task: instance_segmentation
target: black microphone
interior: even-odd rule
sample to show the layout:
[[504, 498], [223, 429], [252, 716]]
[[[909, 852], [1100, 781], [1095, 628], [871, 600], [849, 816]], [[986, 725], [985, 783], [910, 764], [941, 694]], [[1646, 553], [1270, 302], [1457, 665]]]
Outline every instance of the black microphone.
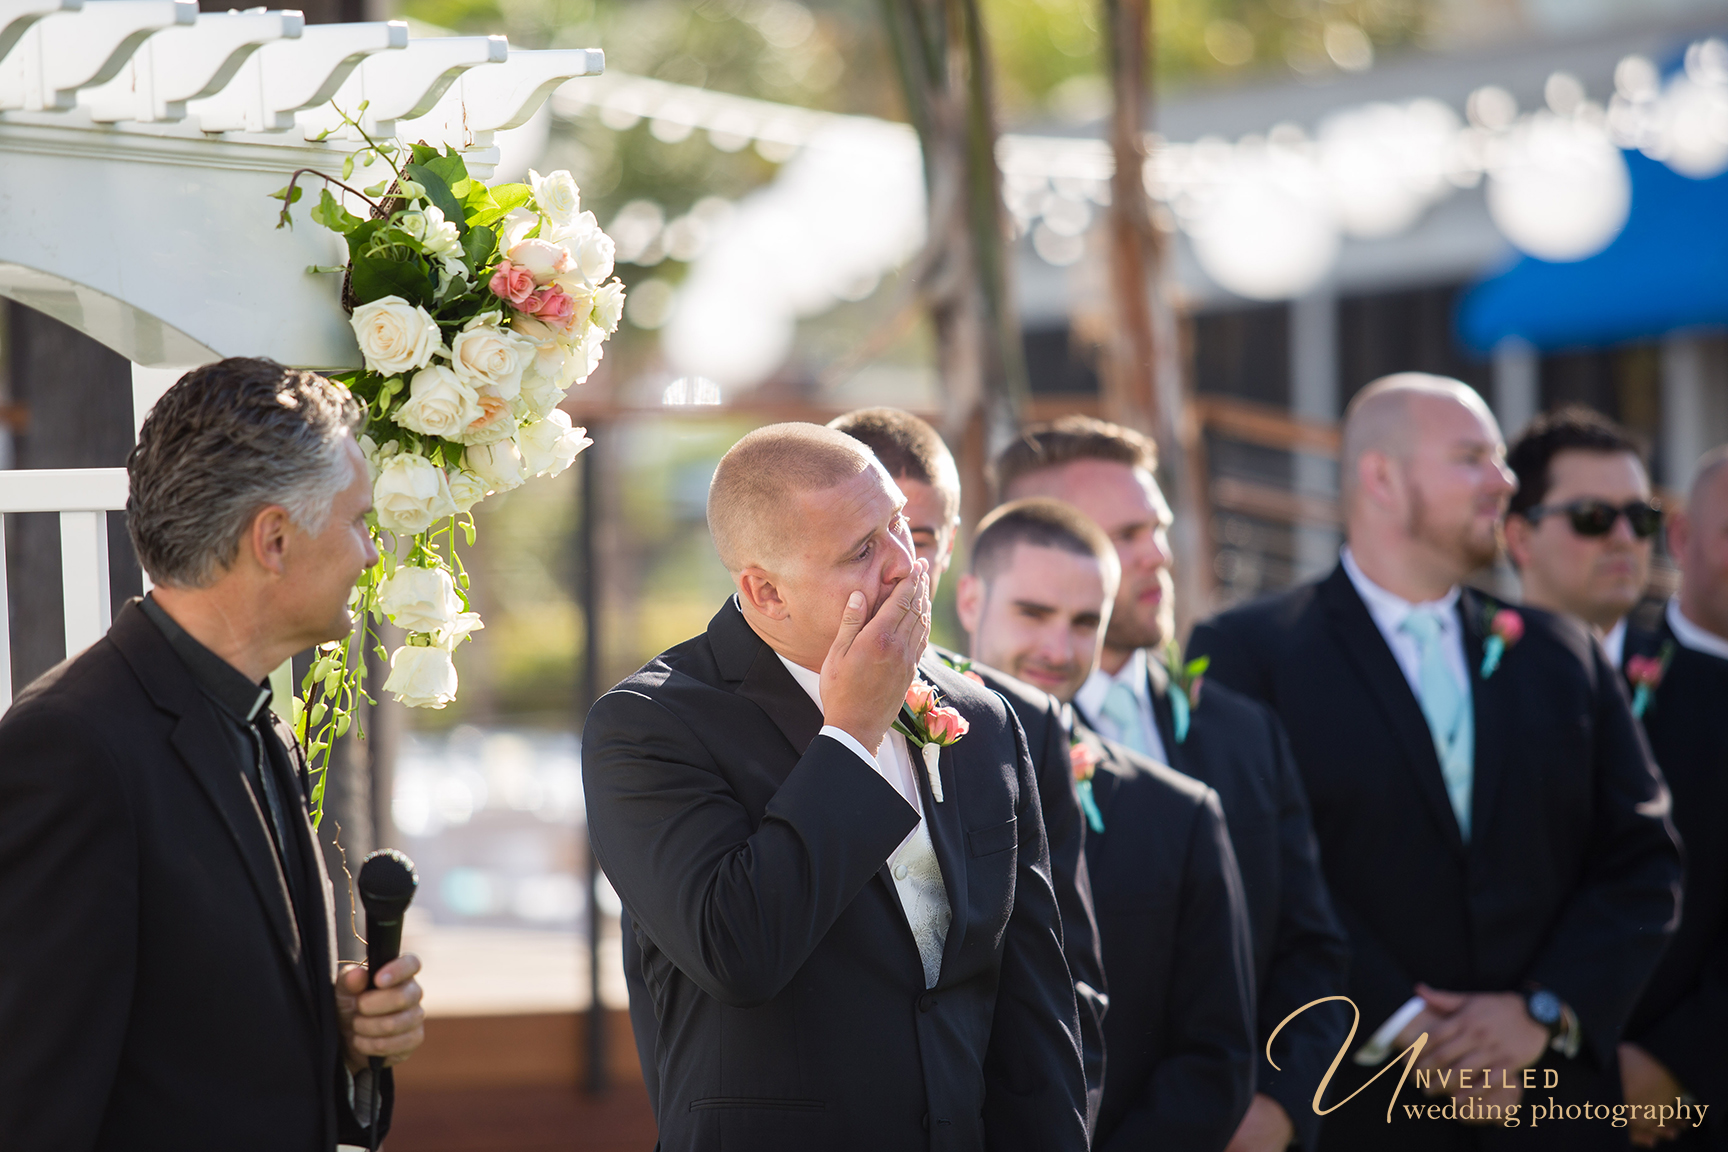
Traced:
[[[392, 849], [379, 849], [365, 857], [356, 882], [357, 893], [366, 912], [368, 988], [374, 988], [377, 972], [400, 954], [402, 928], [406, 912], [417, 889], [418, 877], [412, 862], [403, 852]], [[370, 1056], [371, 1088], [370, 1148], [375, 1152], [379, 1145], [378, 1133], [383, 1058]]]
[[379, 849], [368, 855], [363, 862], [357, 881], [358, 894], [366, 913], [367, 943], [368, 987], [375, 987], [375, 976], [380, 969], [399, 955], [404, 917], [417, 889], [418, 877], [412, 862], [406, 855], [394, 849]]

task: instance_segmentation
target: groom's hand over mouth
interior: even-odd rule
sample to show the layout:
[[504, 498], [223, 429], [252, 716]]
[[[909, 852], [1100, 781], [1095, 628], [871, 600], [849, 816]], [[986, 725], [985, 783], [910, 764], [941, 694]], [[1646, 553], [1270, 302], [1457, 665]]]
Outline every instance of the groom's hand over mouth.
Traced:
[[840, 728], [869, 749], [877, 749], [899, 710], [928, 641], [931, 613], [928, 562], [918, 559], [907, 577], [895, 584], [871, 618], [866, 618], [868, 599], [863, 591], [853, 591], [843, 612], [839, 631], [821, 667], [821, 691], [826, 723]]

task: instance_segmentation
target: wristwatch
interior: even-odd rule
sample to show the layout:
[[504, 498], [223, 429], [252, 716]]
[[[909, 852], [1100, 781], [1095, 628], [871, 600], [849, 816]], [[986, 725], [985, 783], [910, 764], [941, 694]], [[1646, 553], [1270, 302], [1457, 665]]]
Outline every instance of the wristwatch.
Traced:
[[1576, 1014], [1551, 990], [1533, 984], [1524, 991], [1526, 1011], [1532, 1019], [1548, 1031], [1550, 1039], [1549, 1047], [1570, 1059], [1576, 1057], [1582, 1042], [1581, 1026]]

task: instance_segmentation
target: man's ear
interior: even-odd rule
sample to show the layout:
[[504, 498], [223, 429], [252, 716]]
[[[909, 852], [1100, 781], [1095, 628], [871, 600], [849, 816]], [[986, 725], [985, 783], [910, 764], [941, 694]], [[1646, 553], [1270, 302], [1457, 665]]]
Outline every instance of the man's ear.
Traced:
[[285, 508], [279, 505], [268, 505], [254, 516], [243, 545], [253, 561], [261, 568], [278, 577], [285, 576], [291, 523]]
[[1528, 565], [1531, 552], [1531, 541], [1535, 526], [1522, 516], [1509, 514], [1503, 520], [1503, 533], [1508, 556], [1515, 568], [1521, 571]]
[[790, 615], [790, 608], [783, 598], [773, 577], [764, 569], [752, 566], [741, 570], [734, 579], [743, 602], [762, 617], [781, 622]]
[[973, 573], [965, 573], [960, 577], [956, 590], [956, 609], [964, 631], [972, 638], [970, 651], [975, 656], [977, 649], [976, 635], [981, 624], [987, 588], [983, 580]]
[[1396, 461], [1387, 453], [1376, 450], [1362, 452], [1357, 462], [1357, 477], [1359, 488], [1371, 502], [1383, 508], [1394, 508], [1398, 505], [1403, 484]]

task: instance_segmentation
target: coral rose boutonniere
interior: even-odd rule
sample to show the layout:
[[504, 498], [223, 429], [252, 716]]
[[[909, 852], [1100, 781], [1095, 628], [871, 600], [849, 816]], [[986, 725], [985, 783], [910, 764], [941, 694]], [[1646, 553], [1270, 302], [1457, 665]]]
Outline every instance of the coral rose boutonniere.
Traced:
[[931, 685], [916, 680], [909, 686], [903, 706], [891, 727], [919, 747], [934, 799], [938, 803], [944, 802], [944, 793], [938, 767], [940, 748], [955, 743], [969, 731], [969, 722], [954, 708], [940, 704], [937, 692]]
[[1163, 647], [1163, 662], [1170, 677], [1171, 689], [1168, 694], [1171, 708], [1175, 739], [1179, 745], [1184, 742], [1189, 729], [1192, 712], [1199, 707], [1204, 674], [1209, 666], [1209, 657], [1202, 657], [1184, 662], [1181, 644], [1172, 638]]
[[1634, 691], [1632, 703], [1632, 711], [1635, 718], [1642, 719], [1653, 700], [1655, 692], [1659, 687], [1674, 654], [1675, 646], [1673, 641], [1667, 641], [1656, 656], [1632, 656], [1626, 660], [1625, 674]]
[[1092, 782], [1099, 758], [1097, 752], [1087, 743], [1076, 735], [1071, 737], [1070, 762], [1077, 790], [1079, 802], [1091, 830], [1098, 835], [1105, 831], [1101, 812], [1095, 801]]
[[1498, 667], [1507, 650], [1522, 638], [1524, 631], [1524, 623], [1520, 614], [1510, 608], [1500, 608], [1490, 605], [1488, 623], [1488, 636], [1485, 642], [1480, 674], [1483, 679], [1490, 677]]

